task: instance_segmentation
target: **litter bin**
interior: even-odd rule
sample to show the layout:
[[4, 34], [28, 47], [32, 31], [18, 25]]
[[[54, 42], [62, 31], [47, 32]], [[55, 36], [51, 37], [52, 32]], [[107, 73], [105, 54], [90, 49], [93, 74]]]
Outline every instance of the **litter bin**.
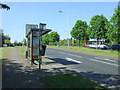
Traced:
[[46, 45], [42, 45], [41, 55], [44, 56], [45, 55]]

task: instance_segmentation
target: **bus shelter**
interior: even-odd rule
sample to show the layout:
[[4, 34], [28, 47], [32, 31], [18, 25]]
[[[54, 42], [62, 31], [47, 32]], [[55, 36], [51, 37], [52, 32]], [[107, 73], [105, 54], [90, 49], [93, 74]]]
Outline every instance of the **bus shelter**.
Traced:
[[38, 61], [39, 63], [39, 70], [41, 67], [42, 57], [40, 56], [44, 56], [46, 47], [45, 45], [42, 45], [42, 35], [44, 35], [51, 31], [51, 29], [46, 29], [46, 24], [42, 23], [41, 24], [40, 22], [39, 27], [38, 29], [38, 25], [30, 24], [26, 24], [26, 31], [27, 45], [26, 54], [26, 58], [31, 61], [31, 65], [36, 64], [34, 61]]

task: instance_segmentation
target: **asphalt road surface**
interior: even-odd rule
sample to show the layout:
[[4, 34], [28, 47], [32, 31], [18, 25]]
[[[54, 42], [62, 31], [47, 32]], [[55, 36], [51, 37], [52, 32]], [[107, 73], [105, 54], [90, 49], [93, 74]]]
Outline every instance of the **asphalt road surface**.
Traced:
[[120, 80], [119, 75], [119, 71], [118, 66], [119, 68], [118, 62], [119, 60], [118, 59], [114, 59], [98, 56], [91, 55], [80, 53], [69, 51], [61, 50], [57, 49], [47, 48], [46, 52], [46, 56], [47, 56], [51, 59], [62, 64], [67, 66], [67, 68], [74, 70], [84, 75], [101, 83], [109, 87], [115, 87], [119, 85], [120, 83], [119, 78]]

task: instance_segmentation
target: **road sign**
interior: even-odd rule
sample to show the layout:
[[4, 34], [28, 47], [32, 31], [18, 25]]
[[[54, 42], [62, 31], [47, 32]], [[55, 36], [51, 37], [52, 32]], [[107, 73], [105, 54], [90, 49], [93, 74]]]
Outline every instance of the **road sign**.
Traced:
[[7, 44], [11, 43], [10, 40], [5, 40], [6, 45]]
[[38, 28], [38, 25], [36, 24], [26, 24], [26, 36], [28, 34], [32, 27], [33, 28]]

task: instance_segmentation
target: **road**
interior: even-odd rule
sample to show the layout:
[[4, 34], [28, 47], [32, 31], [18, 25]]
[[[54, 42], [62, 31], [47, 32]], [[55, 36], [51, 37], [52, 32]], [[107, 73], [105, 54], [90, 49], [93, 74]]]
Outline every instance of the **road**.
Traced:
[[50, 60], [51, 59], [62, 64], [67, 66], [68, 69], [69, 67], [69, 69], [77, 71], [77, 72], [82, 74], [101, 83], [109, 87], [119, 86], [117, 85], [119, 85], [118, 80], [119, 79], [118, 74], [118, 61], [120, 60], [116, 59], [112, 59], [104, 57], [91, 55], [75, 52], [63, 50], [57, 49], [47, 48], [46, 52], [46, 56], [48, 56]]

